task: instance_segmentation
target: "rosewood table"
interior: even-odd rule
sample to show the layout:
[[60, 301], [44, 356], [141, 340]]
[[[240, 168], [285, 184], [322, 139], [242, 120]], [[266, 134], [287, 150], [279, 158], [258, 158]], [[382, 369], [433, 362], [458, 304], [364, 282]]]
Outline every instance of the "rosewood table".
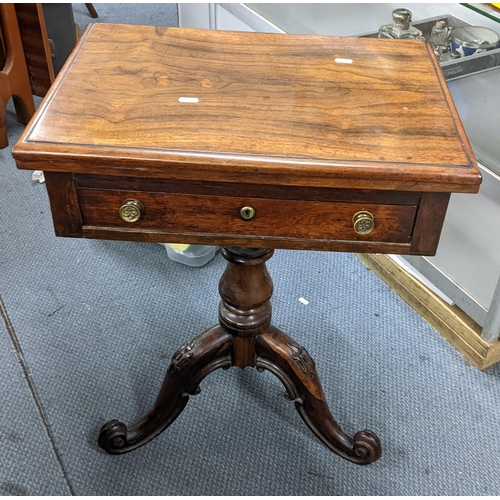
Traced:
[[430, 255], [436, 251], [450, 192], [477, 192], [481, 179], [469, 144], [430, 45], [419, 41], [230, 32], [158, 27], [97, 24], [88, 28], [12, 152], [20, 169], [43, 169], [57, 236], [160, 242], [219, 244], [228, 265], [220, 281], [219, 323], [182, 345], [173, 356], [158, 397], [151, 410], [131, 426], [112, 419], [99, 434], [99, 446], [111, 454], [127, 453], [155, 438], [178, 417], [204, 377], [218, 368], [251, 367], [272, 372], [280, 379], [306, 424], [327, 447], [349, 461], [368, 465], [382, 455], [379, 438], [368, 430], [348, 436], [331, 416], [314, 362], [307, 350], [271, 324], [272, 281], [265, 264], [275, 248]]

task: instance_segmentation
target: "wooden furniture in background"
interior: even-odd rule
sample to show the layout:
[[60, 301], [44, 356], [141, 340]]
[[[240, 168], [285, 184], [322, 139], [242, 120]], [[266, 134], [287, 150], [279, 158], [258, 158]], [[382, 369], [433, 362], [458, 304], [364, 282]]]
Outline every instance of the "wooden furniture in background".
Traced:
[[20, 123], [27, 124], [35, 109], [28, 73], [14, 4], [8, 4], [2, 3], [0, 7], [1, 44], [0, 59], [3, 63], [0, 73], [0, 148], [5, 148], [8, 144], [6, 125], [6, 112], [5, 108], [8, 100], [13, 97], [17, 119]]
[[280, 379], [305, 422], [324, 444], [340, 456], [359, 464], [371, 463], [381, 456], [380, 440], [369, 430], [348, 436], [330, 414], [314, 362], [305, 349], [271, 324], [272, 281], [264, 264], [276, 248], [432, 255], [436, 250], [450, 192], [477, 192], [481, 177], [440, 68], [429, 45], [418, 41], [270, 34], [99, 24], [87, 29], [56, 87], [52, 89], [29, 129], [22, 135], [13, 152], [19, 168], [44, 170], [56, 234], [61, 236], [158, 242], [212, 243], [220, 246], [228, 266], [220, 281], [219, 323], [185, 344], [174, 354], [156, 403], [146, 415], [130, 427], [114, 419], [104, 426], [99, 436], [100, 447], [116, 455], [136, 449], [157, 436], [176, 419], [203, 378], [216, 368], [251, 366], [270, 371]]
[[6, 62], [7, 58], [7, 47], [6, 47], [2, 28], [1, 17], [0, 18], [0, 68], [3, 68]]
[[77, 28], [79, 26], [75, 23], [72, 4], [62, 3], [47, 3], [42, 4], [46, 30], [50, 45], [51, 51], [50, 55], [52, 63], [54, 76], [58, 74], [74, 47], [78, 38], [77, 33]]
[[71, 4], [24, 4], [1, 4], [2, 22], [0, 28], [0, 65], [3, 69], [0, 76], [1, 91], [0, 116], [0, 147], [7, 147], [5, 106], [9, 98], [13, 95], [18, 120], [25, 125], [35, 110], [32, 96], [28, 96], [27, 76], [30, 87], [29, 93], [42, 97], [46, 94], [58, 72], [76, 43], [78, 26], [74, 22]]
[[51, 48], [49, 44], [49, 38], [46, 27], [46, 21], [42, 4], [34, 4], [24, 3], [22, 4], [15, 4], [15, 9], [20, 31], [23, 48], [26, 60], [27, 67], [33, 94], [41, 97], [45, 96], [55, 77], [51, 53]]
[[95, 8], [92, 3], [87, 3], [85, 4], [92, 18], [98, 18], [98, 14]]

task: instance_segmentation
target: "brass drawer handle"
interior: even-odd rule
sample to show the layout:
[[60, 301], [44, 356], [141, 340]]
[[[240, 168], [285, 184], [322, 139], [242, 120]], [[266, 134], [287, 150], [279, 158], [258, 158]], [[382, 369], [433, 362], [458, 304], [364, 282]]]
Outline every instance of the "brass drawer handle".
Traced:
[[141, 202], [135, 199], [126, 199], [123, 203], [119, 211], [120, 216], [124, 221], [132, 223], [138, 221], [144, 209], [144, 208]]
[[248, 220], [252, 219], [255, 216], [256, 212], [254, 208], [250, 206], [245, 206], [240, 209], [240, 215], [243, 219]]
[[356, 233], [363, 235], [369, 234], [373, 230], [375, 226], [374, 219], [373, 215], [369, 212], [365, 211], [360, 211], [354, 215], [352, 220], [354, 229]]

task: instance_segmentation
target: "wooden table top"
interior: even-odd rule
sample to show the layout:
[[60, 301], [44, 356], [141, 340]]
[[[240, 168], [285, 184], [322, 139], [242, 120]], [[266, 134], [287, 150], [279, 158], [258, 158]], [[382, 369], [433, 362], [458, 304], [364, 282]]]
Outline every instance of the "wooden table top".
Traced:
[[35, 161], [44, 170], [113, 175], [123, 175], [223, 181], [312, 186], [448, 192], [477, 192], [481, 179], [475, 159], [442, 74], [429, 44], [417, 41], [233, 32], [142, 26], [95, 24], [85, 32], [71, 57], [13, 151], [20, 168], [32, 168]]

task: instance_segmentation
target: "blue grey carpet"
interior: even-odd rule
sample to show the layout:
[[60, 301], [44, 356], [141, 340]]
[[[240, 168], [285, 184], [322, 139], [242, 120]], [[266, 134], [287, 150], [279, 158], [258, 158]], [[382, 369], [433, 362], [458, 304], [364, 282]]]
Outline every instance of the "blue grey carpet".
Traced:
[[[235, 368], [210, 374], [175, 423], [153, 442], [126, 456], [108, 456], [96, 446], [100, 426], [113, 417], [131, 423], [149, 409], [156, 396], [171, 356], [181, 343], [217, 322], [217, 284], [225, 262], [219, 254], [203, 268], [190, 268], [169, 260], [164, 248], [155, 244], [55, 238], [44, 184], [31, 181], [31, 172], [16, 170], [9, 147], [0, 152], [0, 293], [12, 326], [10, 334], [0, 323], [1, 376], [0, 381], [0, 494], [47, 495], [284, 495], [499, 495], [500, 405], [499, 401], [500, 369], [497, 365], [481, 373], [471, 366], [412, 309], [351, 254], [319, 252], [278, 251], [268, 264], [275, 283], [274, 323], [308, 348], [316, 363], [333, 416], [350, 434], [367, 427], [378, 434], [383, 444], [383, 458], [368, 467], [360, 467], [344, 461], [324, 448], [303, 424], [292, 403], [285, 400], [283, 387], [271, 374]], [[8, 129], [12, 145], [21, 131], [9, 104]], [[14, 352], [17, 340], [23, 352], [23, 364]], [[307, 306], [297, 300], [302, 296], [310, 302]]]
[[89, 13], [84, 3], [73, 3], [73, 12], [75, 21], [79, 26], [82, 33], [88, 23], [105, 22], [111, 22], [117, 24], [151, 25], [166, 26], [178, 26], [178, 15], [176, 3], [98, 3], [93, 4], [98, 14], [98, 18], [92, 18]]
[[23, 357], [18, 345], [12, 342], [4, 322], [0, 320], [0, 399], [1, 403], [0, 424], [0, 495], [68, 495], [70, 491], [47, 430], [28, 383], [32, 381], [33, 374], [22, 369]]

